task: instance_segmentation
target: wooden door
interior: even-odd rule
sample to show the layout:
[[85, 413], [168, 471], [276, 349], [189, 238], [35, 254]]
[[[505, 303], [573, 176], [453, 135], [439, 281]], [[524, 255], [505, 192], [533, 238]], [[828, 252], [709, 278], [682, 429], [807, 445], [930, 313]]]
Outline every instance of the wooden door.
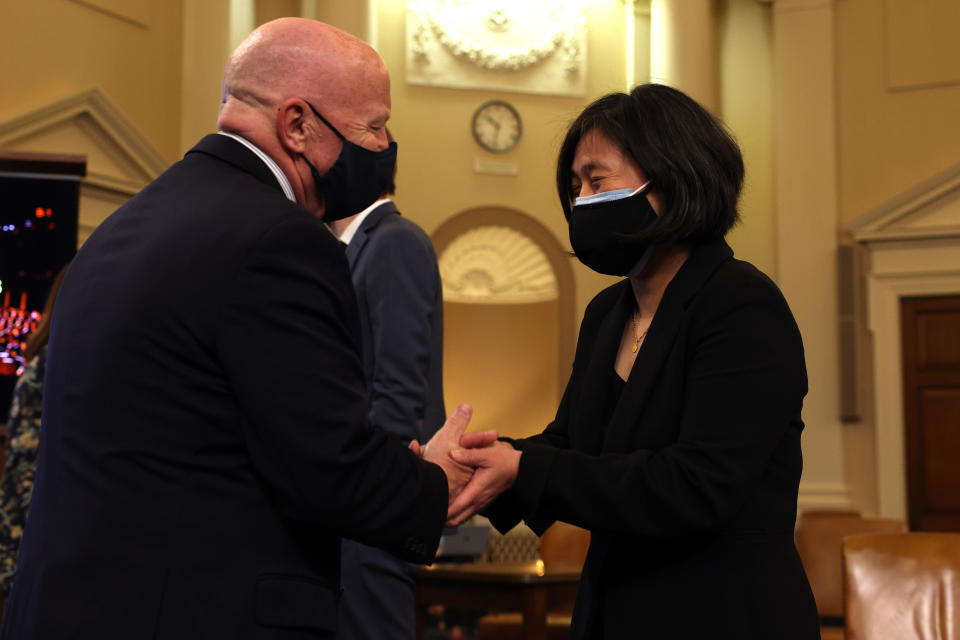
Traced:
[[960, 531], [960, 296], [943, 297], [905, 298], [901, 302], [904, 380], [905, 430], [909, 524], [911, 530]]

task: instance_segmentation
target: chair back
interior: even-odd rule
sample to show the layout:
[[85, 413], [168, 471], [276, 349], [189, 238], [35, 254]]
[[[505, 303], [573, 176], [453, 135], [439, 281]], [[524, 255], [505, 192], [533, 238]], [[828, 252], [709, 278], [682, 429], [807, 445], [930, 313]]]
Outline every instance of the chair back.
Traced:
[[582, 567], [586, 557], [590, 542], [590, 533], [586, 530], [563, 522], [557, 521], [546, 530], [541, 537], [540, 552], [540, 558], [546, 563], [556, 562], [565, 563], [572, 563]]
[[845, 576], [846, 640], [960, 640], [960, 534], [915, 532], [895, 534], [864, 534], [849, 536], [844, 540], [843, 551]]
[[820, 617], [834, 624], [840, 624], [843, 613], [843, 573], [842, 542], [846, 536], [859, 533], [898, 533], [907, 531], [907, 523], [897, 520], [863, 518], [856, 511], [805, 511], [801, 517], [796, 536], [797, 548], [813, 592]]

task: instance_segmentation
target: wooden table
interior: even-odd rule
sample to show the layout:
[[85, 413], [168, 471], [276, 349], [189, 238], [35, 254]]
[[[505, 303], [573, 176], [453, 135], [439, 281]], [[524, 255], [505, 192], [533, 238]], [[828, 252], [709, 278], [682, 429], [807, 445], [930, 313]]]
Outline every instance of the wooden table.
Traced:
[[521, 612], [523, 619], [523, 639], [528, 640], [547, 640], [547, 612], [572, 612], [580, 576], [580, 566], [573, 564], [549, 563], [545, 565], [540, 561], [533, 563], [475, 563], [437, 564], [422, 568], [418, 576], [416, 594], [417, 617], [416, 622], [417, 640], [423, 640], [427, 607], [439, 604], [460, 609], [490, 612]]

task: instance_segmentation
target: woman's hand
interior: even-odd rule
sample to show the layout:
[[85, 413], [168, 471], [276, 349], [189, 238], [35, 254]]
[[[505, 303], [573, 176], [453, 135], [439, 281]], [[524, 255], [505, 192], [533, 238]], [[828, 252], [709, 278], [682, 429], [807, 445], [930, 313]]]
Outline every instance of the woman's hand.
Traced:
[[457, 463], [475, 468], [473, 476], [460, 494], [449, 506], [447, 526], [457, 526], [482, 509], [514, 484], [518, 472], [521, 453], [507, 443], [498, 441], [487, 445], [483, 434], [466, 434], [461, 440], [461, 446], [467, 447], [472, 446], [481, 448], [465, 448], [451, 450], [450, 457]]

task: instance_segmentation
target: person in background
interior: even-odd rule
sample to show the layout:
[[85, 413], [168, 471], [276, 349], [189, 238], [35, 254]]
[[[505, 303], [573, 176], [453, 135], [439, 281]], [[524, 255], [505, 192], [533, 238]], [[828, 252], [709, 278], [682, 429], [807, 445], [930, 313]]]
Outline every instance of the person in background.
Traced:
[[336, 637], [341, 537], [349, 537], [419, 563], [433, 560], [450, 504], [473, 472], [448, 458], [469, 420], [470, 406], [462, 404], [419, 454], [368, 420], [368, 393], [361, 360], [358, 312], [344, 250], [322, 222], [351, 215], [375, 201], [392, 175], [396, 150], [383, 131], [390, 114], [389, 76], [380, 56], [360, 40], [326, 24], [301, 18], [282, 18], [257, 27], [230, 56], [224, 74], [217, 132], [204, 138], [177, 163], [111, 215], [90, 236], [78, 252], [61, 286], [51, 329], [37, 475], [15, 581], [0, 634], [5, 640], [192, 638], [238, 640]]
[[[593, 297], [583, 317], [572, 373], [554, 421], [540, 435], [475, 450], [453, 451], [455, 460], [479, 467], [470, 483], [450, 507], [452, 525], [484, 506], [495, 527], [504, 532], [522, 518], [538, 532], [557, 519], [592, 531], [571, 628], [572, 640], [650, 637], [683, 640], [718, 638], [813, 640], [820, 637], [816, 606], [793, 540], [801, 467], [801, 409], [807, 386], [802, 339], [790, 309], [774, 282], [748, 263], [735, 259], [724, 238], [734, 223], [745, 170], [737, 143], [705, 109], [680, 91], [652, 83], [600, 98], [585, 109], [569, 128], [558, 157], [556, 185], [576, 257], [594, 271], [624, 278]], [[467, 434], [461, 444], [470, 448], [474, 436]]]
[[27, 519], [34, 479], [41, 426], [43, 385], [52, 312], [60, 285], [69, 265], [67, 265], [54, 277], [37, 327], [28, 339], [23, 354], [26, 365], [16, 384], [6, 424], [6, 442], [0, 484], [0, 595], [4, 600], [9, 596], [14, 580], [20, 542]]
[[[358, 214], [331, 222], [331, 228], [344, 244], [358, 301], [364, 370], [371, 395], [369, 420], [408, 444], [412, 441], [427, 442], [445, 421], [442, 381], [443, 329], [442, 287], [435, 253], [429, 238], [417, 224], [402, 216], [390, 197], [395, 194], [396, 169], [382, 196]], [[418, 565], [404, 561], [382, 550], [345, 538], [342, 547], [341, 580], [343, 591], [340, 602], [338, 640], [408, 640], [414, 637], [415, 618], [414, 588]], [[387, 129], [387, 140], [395, 142]]]

